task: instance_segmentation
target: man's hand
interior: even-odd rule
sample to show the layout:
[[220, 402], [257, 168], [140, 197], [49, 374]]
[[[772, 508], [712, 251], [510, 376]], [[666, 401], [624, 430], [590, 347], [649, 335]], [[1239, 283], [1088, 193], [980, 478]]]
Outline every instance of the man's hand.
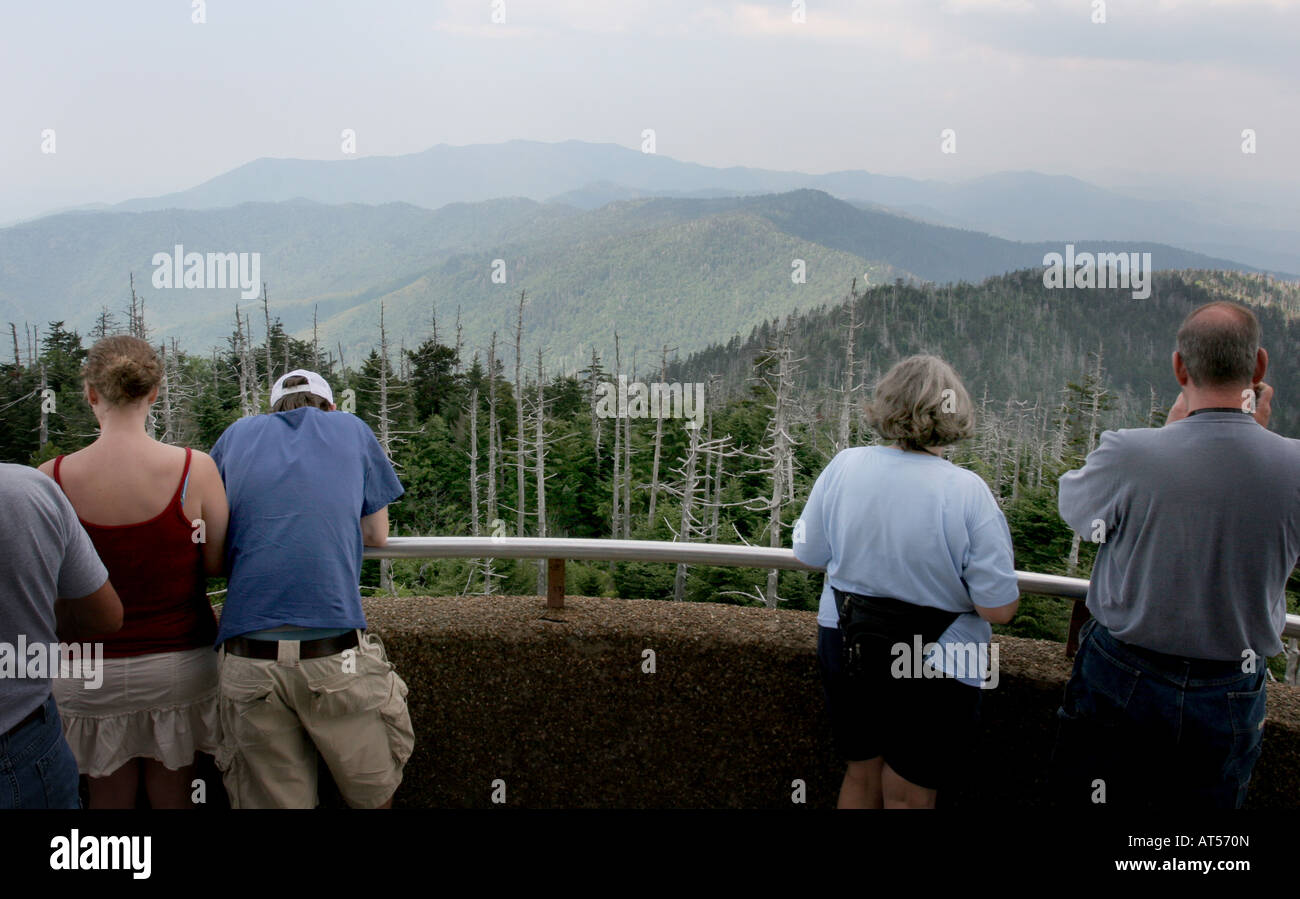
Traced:
[[1253, 416], [1261, 426], [1267, 428], [1271, 413], [1271, 402], [1274, 392], [1272, 386], [1264, 382], [1252, 385], [1256, 395], [1255, 400], [1255, 408]]
[[1169, 424], [1187, 417], [1189, 413], [1188, 402], [1185, 393], [1180, 392], [1179, 396], [1171, 408], [1167, 416], [1165, 424]]

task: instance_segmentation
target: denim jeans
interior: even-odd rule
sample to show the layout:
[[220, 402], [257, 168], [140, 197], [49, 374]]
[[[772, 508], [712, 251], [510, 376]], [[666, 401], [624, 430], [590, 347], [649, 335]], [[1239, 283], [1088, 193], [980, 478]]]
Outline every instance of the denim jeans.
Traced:
[[33, 808], [80, 809], [78, 765], [66, 740], [52, 694], [44, 703], [36, 720], [28, 722], [6, 736], [0, 737], [0, 809]]
[[1053, 788], [1059, 803], [1083, 806], [1240, 808], [1245, 800], [1252, 770], [1261, 752], [1266, 700], [1263, 660], [1256, 661], [1256, 672], [1243, 672], [1243, 662], [1187, 660], [1148, 651], [1116, 640], [1105, 627], [1093, 619], [1083, 628], [1073, 670], [1058, 715], [1058, 733], [1052, 761]]

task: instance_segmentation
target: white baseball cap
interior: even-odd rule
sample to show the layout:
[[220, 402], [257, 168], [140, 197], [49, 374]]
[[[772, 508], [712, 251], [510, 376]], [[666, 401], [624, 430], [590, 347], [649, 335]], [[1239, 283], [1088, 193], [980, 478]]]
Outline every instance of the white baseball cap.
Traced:
[[[305, 370], [299, 369], [283, 374], [275, 383], [271, 391], [270, 404], [272, 408], [286, 395], [305, 392], [309, 392], [324, 399], [329, 403], [333, 404], [333, 397], [332, 390], [327, 382], [317, 373]], [[284, 381], [295, 377], [301, 377], [307, 380], [306, 384], [284, 388]]]

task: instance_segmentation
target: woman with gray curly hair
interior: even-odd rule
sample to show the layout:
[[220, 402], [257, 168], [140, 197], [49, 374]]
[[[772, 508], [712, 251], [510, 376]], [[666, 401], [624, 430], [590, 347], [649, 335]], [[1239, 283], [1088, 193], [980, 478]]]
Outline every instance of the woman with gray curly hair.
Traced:
[[794, 552], [802, 562], [827, 569], [818, 616], [818, 654], [836, 747], [849, 764], [838, 796], [840, 808], [933, 808], [940, 788], [954, 782], [975, 736], [981, 687], [996, 685], [986, 676], [992, 623], [1009, 623], [1019, 603], [1010, 532], [991, 490], [978, 475], [944, 460], [942, 448], [974, 434], [973, 404], [957, 373], [940, 358], [919, 354], [896, 363], [878, 384], [867, 414], [871, 425], [888, 444], [849, 448], [837, 454], [816, 481], [795, 531]]

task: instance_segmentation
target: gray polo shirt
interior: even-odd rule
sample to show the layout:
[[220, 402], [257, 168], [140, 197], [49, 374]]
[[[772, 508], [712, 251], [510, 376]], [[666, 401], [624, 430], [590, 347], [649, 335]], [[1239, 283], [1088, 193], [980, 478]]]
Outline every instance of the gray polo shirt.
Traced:
[[70, 503], [52, 479], [30, 467], [0, 462], [0, 507], [5, 518], [0, 527], [0, 733], [6, 732], [44, 702], [51, 692], [49, 677], [31, 677], [30, 655], [18, 653], [19, 647], [56, 643], [54, 605], [55, 597], [80, 598], [97, 591], [108, 579], [108, 574]]
[[1267, 657], [1283, 651], [1280, 635], [1285, 622], [1285, 583], [1300, 556], [1300, 443], [1271, 432], [1243, 413], [1204, 411], [1158, 429], [1107, 430], [1083, 467], [1060, 478], [1059, 512], [1072, 529], [1088, 540], [1104, 526], [1087, 598], [1087, 608], [1117, 639], [1167, 654], [1211, 660], [1241, 660], [1246, 649]]

